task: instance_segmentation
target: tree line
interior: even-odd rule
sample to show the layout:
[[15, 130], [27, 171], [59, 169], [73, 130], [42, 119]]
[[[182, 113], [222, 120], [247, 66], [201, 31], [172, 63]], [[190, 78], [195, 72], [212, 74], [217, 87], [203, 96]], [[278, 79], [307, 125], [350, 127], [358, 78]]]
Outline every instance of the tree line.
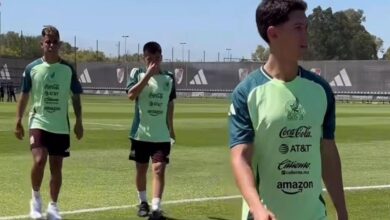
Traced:
[[[363, 10], [358, 10], [350, 9], [342, 11], [333, 12], [332, 8], [323, 9], [318, 5], [308, 17], [308, 34], [309, 46], [308, 51], [303, 60], [372, 60], [385, 59], [390, 60], [390, 46], [386, 51], [383, 47], [383, 40], [367, 31], [363, 24], [366, 19]], [[269, 49], [259, 44], [252, 55], [252, 59], [258, 61], [266, 61], [269, 55]], [[383, 57], [378, 57], [378, 54], [383, 54]]]
[[[0, 57], [7, 58], [13, 58], [34, 59], [38, 57], [42, 56], [42, 50], [40, 44], [41, 40], [41, 36], [24, 36], [22, 32], [20, 33], [11, 31], [0, 35]], [[81, 49], [77, 47], [72, 46], [70, 43], [62, 41], [61, 43], [60, 54], [61, 57], [70, 62], [111, 62], [126, 61], [130, 62], [134, 61], [138, 61], [138, 54], [129, 54], [125, 56], [121, 57], [108, 57], [101, 51], [87, 50]]]

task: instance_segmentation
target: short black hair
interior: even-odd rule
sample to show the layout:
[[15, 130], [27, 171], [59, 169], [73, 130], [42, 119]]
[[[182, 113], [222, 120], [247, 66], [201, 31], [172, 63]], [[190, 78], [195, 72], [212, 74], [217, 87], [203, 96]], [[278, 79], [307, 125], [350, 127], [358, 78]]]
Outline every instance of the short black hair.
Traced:
[[156, 42], [152, 41], [147, 43], [146, 43], [143, 48], [143, 53], [148, 52], [152, 54], [156, 54], [157, 53], [161, 54], [162, 52], [161, 46]]
[[256, 13], [256, 22], [259, 33], [264, 40], [269, 44], [269, 39], [267, 35], [267, 31], [269, 26], [276, 26], [284, 23], [289, 20], [289, 14], [293, 11], [299, 10], [306, 11], [307, 5], [305, 1], [301, 0], [263, 0], [257, 8]]
[[51, 25], [45, 25], [41, 32], [41, 36], [44, 37], [47, 35], [54, 35], [57, 39], [61, 39], [60, 38], [59, 32], [57, 28]]

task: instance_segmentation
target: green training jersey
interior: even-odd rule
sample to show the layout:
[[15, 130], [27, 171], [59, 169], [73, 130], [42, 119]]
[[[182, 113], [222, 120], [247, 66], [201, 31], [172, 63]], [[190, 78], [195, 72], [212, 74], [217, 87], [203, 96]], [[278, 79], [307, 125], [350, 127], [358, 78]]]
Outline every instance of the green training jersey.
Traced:
[[[160, 73], [151, 77], [146, 85], [136, 99], [135, 104], [135, 114], [129, 137], [130, 138], [135, 140], [151, 142], [170, 142], [170, 135], [167, 122], [168, 103], [176, 98], [175, 81], [172, 73], [165, 71], [160, 71]], [[127, 92], [142, 79], [146, 75], [146, 70], [141, 68], [133, 68], [127, 81]]]
[[29, 116], [29, 129], [41, 129], [49, 132], [61, 134], [69, 134], [68, 103], [71, 93], [76, 94], [82, 93], [82, 88], [77, 78], [77, 75], [71, 65], [62, 60], [59, 62], [52, 64], [47, 63], [41, 57], [27, 66], [23, 74], [22, 85], [22, 93], [31, 93], [30, 104], [31, 102], [31, 108]]
[[[258, 192], [267, 208], [275, 214], [278, 220], [313, 220], [326, 219], [326, 211], [324, 201], [322, 197], [322, 179], [320, 145], [321, 139], [334, 139], [335, 123], [335, 102], [333, 93], [327, 82], [320, 77], [300, 67], [298, 76], [290, 82], [284, 82], [273, 78], [262, 68], [252, 73], [236, 87], [232, 95], [232, 102], [229, 113], [230, 147], [234, 148], [237, 144], [253, 144], [254, 150], [252, 161], [252, 169]], [[242, 220], [251, 219], [248, 207], [244, 200], [243, 205]]]

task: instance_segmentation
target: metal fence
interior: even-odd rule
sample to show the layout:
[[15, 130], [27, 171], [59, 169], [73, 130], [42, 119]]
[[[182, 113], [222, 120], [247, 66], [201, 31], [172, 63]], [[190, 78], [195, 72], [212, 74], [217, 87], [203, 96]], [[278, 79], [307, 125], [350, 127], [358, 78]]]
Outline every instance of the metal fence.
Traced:
[[[328, 81], [337, 97], [341, 99], [357, 99], [370, 100], [374, 99], [388, 101], [390, 94], [390, 61], [306, 61], [300, 63], [303, 67], [316, 73]], [[255, 69], [260, 67], [261, 63], [251, 62], [193, 62], [189, 63], [185, 62], [168, 63], [162, 63], [162, 68], [170, 71], [175, 75], [177, 92], [182, 95], [189, 96], [204, 96], [223, 97], [230, 93], [236, 86], [242, 80]], [[98, 94], [119, 94], [124, 93], [126, 86], [127, 79], [132, 68], [143, 67], [143, 63], [79, 63], [77, 66], [78, 77], [86, 92]], [[32, 61], [11, 59], [0, 59], [0, 83], [11, 83], [16, 86], [20, 84], [22, 73], [26, 65]]]

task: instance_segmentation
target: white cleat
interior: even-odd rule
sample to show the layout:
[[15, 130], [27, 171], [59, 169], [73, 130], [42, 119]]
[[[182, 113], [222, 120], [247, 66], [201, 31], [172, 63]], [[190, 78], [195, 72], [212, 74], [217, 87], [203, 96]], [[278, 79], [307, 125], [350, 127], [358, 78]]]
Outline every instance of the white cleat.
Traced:
[[40, 198], [36, 199], [31, 199], [30, 202], [30, 218], [35, 220], [37, 219], [41, 219], [43, 218], [41, 210], [42, 204], [42, 202]]
[[54, 203], [49, 203], [47, 210], [47, 220], [61, 220], [62, 218], [59, 212], [58, 206]]

